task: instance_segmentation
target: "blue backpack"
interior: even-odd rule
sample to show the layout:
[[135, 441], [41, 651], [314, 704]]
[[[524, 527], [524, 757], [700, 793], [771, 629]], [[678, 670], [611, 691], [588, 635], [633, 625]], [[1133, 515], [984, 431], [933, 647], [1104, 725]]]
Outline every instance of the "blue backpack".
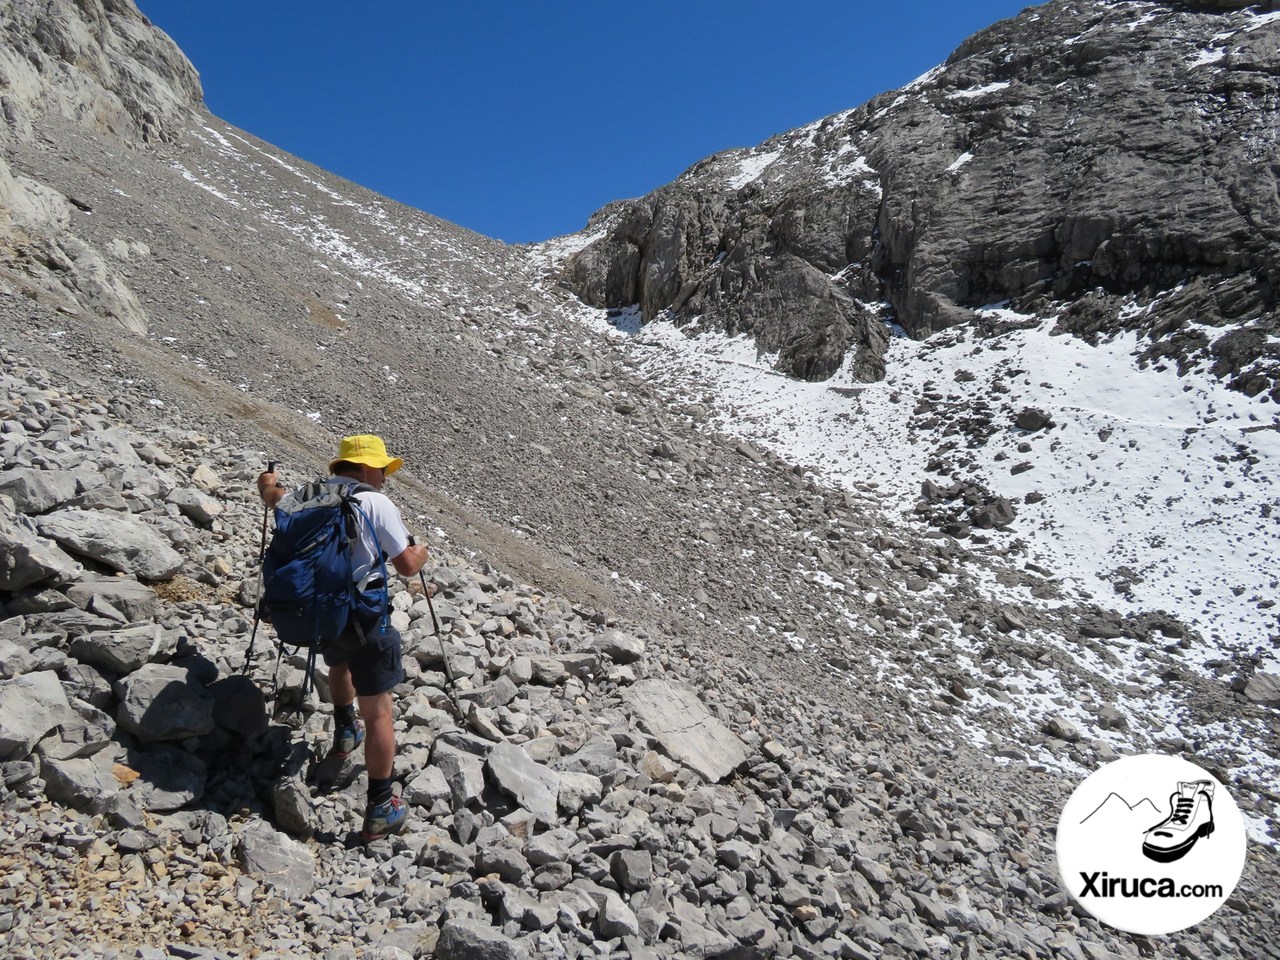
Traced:
[[276, 530], [263, 558], [263, 585], [259, 611], [262, 619], [273, 624], [281, 645], [310, 649], [312, 663], [317, 653], [331, 644], [352, 624], [363, 642], [362, 624], [377, 616], [389, 617], [385, 556], [381, 558], [381, 587], [361, 591], [353, 579], [352, 547], [362, 526], [372, 531], [372, 522], [356, 498], [357, 493], [375, 490], [370, 485], [335, 481], [317, 481], [298, 488], [275, 508]]

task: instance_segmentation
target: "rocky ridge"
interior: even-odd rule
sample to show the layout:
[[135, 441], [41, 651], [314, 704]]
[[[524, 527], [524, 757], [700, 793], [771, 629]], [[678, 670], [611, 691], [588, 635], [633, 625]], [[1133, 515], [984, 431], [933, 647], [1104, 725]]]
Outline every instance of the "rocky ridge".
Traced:
[[1024, 314], [1059, 315], [1062, 329], [1090, 338], [1138, 328], [1148, 360], [1171, 359], [1185, 367], [1204, 361], [1236, 389], [1280, 403], [1276, 330], [1277, 208], [1269, 168], [1277, 162], [1277, 21], [1274, 3], [1054, 2], [1034, 6], [970, 38], [944, 63], [906, 87], [752, 147], [715, 154], [647, 197], [612, 204], [595, 215], [565, 269], [568, 284], [593, 306], [617, 308], [639, 305], [646, 322], [667, 311], [680, 321], [748, 335], [788, 376], [825, 380], [846, 364], [863, 381], [883, 378], [887, 320], [916, 337], [975, 320], [974, 309], [1001, 302]]

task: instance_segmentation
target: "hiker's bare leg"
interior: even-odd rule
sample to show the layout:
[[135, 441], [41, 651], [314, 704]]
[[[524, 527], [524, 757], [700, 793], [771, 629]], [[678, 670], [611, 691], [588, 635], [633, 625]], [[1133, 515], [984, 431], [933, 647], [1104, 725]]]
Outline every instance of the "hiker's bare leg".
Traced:
[[370, 697], [359, 697], [359, 709], [366, 726], [366, 738], [364, 746], [366, 771], [369, 778], [380, 779], [392, 776], [395, 752], [395, 739], [392, 692], [388, 692]]
[[331, 699], [336, 708], [348, 706], [356, 700], [356, 693], [352, 681], [349, 665], [342, 663], [331, 667], [329, 671], [329, 684]]

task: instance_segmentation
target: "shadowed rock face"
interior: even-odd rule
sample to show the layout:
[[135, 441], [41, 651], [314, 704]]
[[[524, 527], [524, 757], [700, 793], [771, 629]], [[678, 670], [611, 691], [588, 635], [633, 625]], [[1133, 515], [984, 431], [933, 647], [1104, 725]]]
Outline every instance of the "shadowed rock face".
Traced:
[[[1249, 328], [1259, 342], [1274, 328], [1275, 288], [1280, 276], [1280, 211], [1275, 184], [1280, 93], [1280, 23], [1265, 16], [1276, 5], [1094, 2], [1036, 6], [969, 39], [939, 68], [856, 109], [779, 136], [755, 148], [716, 154], [645, 198], [610, 205], [587, 226], [600, 236], [567, 264], [567, 282], [591, 303], [602, 306], [640, 305], [646, 322], [666, 310], [733, 333], [753, 333], [762, 352], [778, 352], [780, 370], [805, 379], [825, 379], [852, 351], [854, 372], [865, 380], [883, 376], [881, 321], [893, 319], [915, 338], [970, 320], [972, 308], [1006, 300], [1019, 309], [1051, 312], [1085, 297], [1088, 319], [1066, 318], [1063, 327], [1088, 337], [1138, 325], [1154, 339], [1174, 337], [1187, 322]], [[1276, 377], [1255, 374], [1245, 391], [1278, 390]], [[1244, 365], [1214, 353], [1210, 360], [1237, 379]], [[1183, 360], [1209, 349], [1207, 341], [1169, 349]], [[1139, 317], [1122, 305], [1157, 303]]]

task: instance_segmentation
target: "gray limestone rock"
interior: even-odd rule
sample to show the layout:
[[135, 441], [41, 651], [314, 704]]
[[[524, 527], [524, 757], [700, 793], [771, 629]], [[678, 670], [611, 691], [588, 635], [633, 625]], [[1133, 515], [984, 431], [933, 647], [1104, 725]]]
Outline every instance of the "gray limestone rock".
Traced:
[[224, 508], [221, 502], [207, 493], [191, 487], [179, 487], [167, 495], [166, 501], [177, 506], [184, 516], [199, 524], [208, 524], [221, 515]]
[[110, 672], [121, 674], [133, 673], [146, 663], [167, 660], [174, 650], [174, 639], [156, 623], [104, 632], [87, 633], [73, 640], [70, 647], [70, 655], [80, 661]]
[[505, 883], [522, 884], [530, 872], [530, 865], [520, 851], [514, 837], [501, 842], [480, 844], [475, 859], [475, 876], [497, 874]]
[[609, 862], [611, 875], [622, 889], [629, 892], [648, 889], [654, 882], [653, 856], [651, 852], [644, 850], [620, 850], [611, 855]]
[[484, 777], [485, 763], [480, 757], [455, 749], [445, 749], [438, 740], [431, 762], [439, 769], [450, 789], [452, 804], [455, 809], [463, 809], [480, 797], [484, 789]]
[[473, 855], [464, 847], [443, 836], [430, 836], [420, 855], [421, 861], [425, 866], [449, 875], [469, 874], [473, 866]]
[[170, 579], [183, 565], [183, 557], [148, 525], [136, 519], [107, 512], [64, 509], [42, 516], [37, 524], [41, 534], [56, 541], [66, 550], [87, 557], [142, 580], [157, 581]]
[[208, 777], [207, 767], [199, 757], [184, 750], [161, 745], [152, 745], [144, 750], [130, 750], [125, 761], [126, 765], [138, 774], [129, 791], [140, 808], [150, 812], [165, 812], [180, 809], [200, 799], [204, 794]]
[[562, 772], [557, 775], [557, 793], [556, 800], [559, 810], [569, 816], [577, 815], [585, 806], [593, 806], [599, 803], [603, 796], [604, 790], [601, 779], [591, 774], [574, 772]]
[[267, 731], [270, 722], [265, 696], [260, 686], [246, 675], [233, 675], [221, 679], [212, 684], [207, 690], [214, 700], [213, 717], [218, 726], [243, 738], [254, 737]]
[[631, 686], [624, 695], [638, 722], [654, 736], [668, 754], [710, 782], [719, 782], [747, 761], [747, 754], [740, 740], [720, 721], [711, 715], [693, 690], [687, 687], [659, 680], [646, 680]]
[[56, 675], [46, 670], [0, 682], [0, 760], [21, 760], [30, 755], [37, 743], [59, 724], [74, 723], [78, 717], [68, 701], [66, 694]]
[[71, 500], [76, 494], [76, 485], [74, 477], [64, 471], [20, 468], [0, 472], [0, 493], [9, 496], [14, 502], [16, 510], [23, 514], [40, 514], [45, 513]]
[[286, 899], [303, 899], [311, 893], [316, 883], [316, 866], [314, 856], [305, 845], [277, 831], [264, 821], [255, 821], [246, 826], [238, 838], [239, 863], [247, 873], [261, 880]]
[[601, 634], [593, 643], [593, 649], [617, 663], [624, 664], [633, 663], [641, 659], [645, 651], [645, 643], [641, 640], [617, 630], [608, 630]]
[[530, 954], [524, 945], [506, 936], [500, 931], [486, 924], [460, 917], [450, 919], [442, 926], [435, 950], [436, 960], [528, 960]]
[[611, 779], [618, 765], [618, 750], [613, 738], [606, 734], [600, 734], [591, 737], [581, 748], [569, 755], [560, 757], [552, 762], [551, 766], [553, 770], [563, 773], [581, 773], [590, 775], [600, 780]]
[[485, 769], [496, 786], [505, 793], [511, 796], [526, 809], [544, 823], [553, 824], [557, 821], [556, 807], [559, 779], [553, 771], [534, 762], [525, 751], [512, 744], [500, 743], [494, 747], [485, 764]]
[[110, 758], [104, 755], [89, 757], [76, 757], [65, 759], [44, 757], [41, 764], [41, 775], [46, 783], [46, 795], [52, 800], [90, 814], [105, 813], [112, 800], [120, 793], [120, 785], [113, 774]]
[[145, 742], [179, 740], [210, 733], [214, 728], [214, 698], [203, 686], [192, 680], [188, 671], [182, 667], [157, 664], [148, 664], [116, 682], [114, 690], [119, 700], [118, 721], [122, 727]]
[[1081, 735], [1078, 729], [1068, 720], [1056, 717], [1051, 719], [1044, 725], [1044, 730], [1049, 736], [1069, 742], [1079, 741]]
[[1280, 675], [1265, 673], [1259, 673], [1252, 677], [1245, 686], [1244, 695], [1247, 699], [1264, 706], [1273, 707], [1280, 707]]
[[112, 737], [116, 730], [116, 724], [107, 713], [83, 701], [75, 700], [69, 703], [73, 712], [60, 722], [51, 733], [38, 744], [36, 749], [42, 760], [67, 760], [93, 756], [112, 745]]
[[442, 771], [433, 765], [428, 765], [417, 773], [405, 786], [405, 799], [411, 804], [429, 809], [437, 800], [449, 800], [452, 795], [450, 786]]
[[16, 514], [0, 499], [0, 590], [13, 591], [44, 582], [63, 583], [74, 579], [79, 571], [79, 564], [56, 545], [39, 534], [33, 522]]
[[35, 667], [37, 661], [27, 649], [8, 639], [0, 637], [0, 680], [6, 680], [30, 671]]

